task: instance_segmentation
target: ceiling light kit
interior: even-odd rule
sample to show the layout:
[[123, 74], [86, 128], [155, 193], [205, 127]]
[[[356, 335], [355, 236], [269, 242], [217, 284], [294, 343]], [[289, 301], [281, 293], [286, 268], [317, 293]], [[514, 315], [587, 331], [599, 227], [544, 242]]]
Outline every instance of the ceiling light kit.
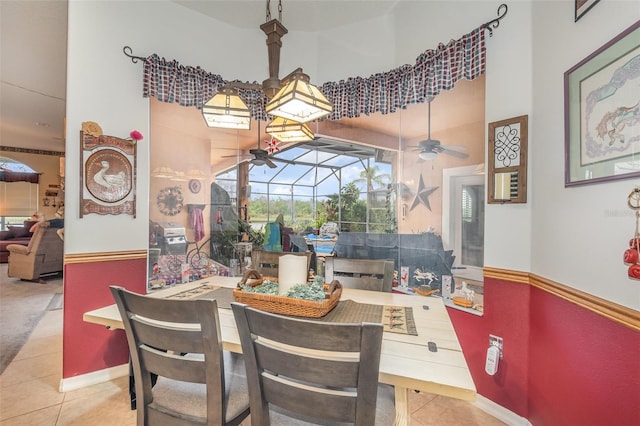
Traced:
[[271, 124], [267, 126], [266, 132], [281, 142], [297, 142], [313, 140], [314, 134], [304, 123], [327, 116], [332, 112], [332, 105], [317, 87], [311, 84], [309, 76], [303, 73], [302, 68], [298, 68], [280, 81], [279, 76], [280, 49], [282, 45], [281, 38], [289, 32], [280, 21], [282, 14], [282, 0], [278, 2], [279, 19], [270, 19], [270, 0], [267, 0], [266, 11], [266, 22], [260, 26], [267, 37], [269, 68], [269, 78], [263, 81], [262, 86], [253, 86], [246, 83], [229, 82], [203, 106], [202, 113], [208, 126], [249, 130], [251, 117], [249, 109], [239, 96], [234, 86], [241, 88], [251, 88], [262, 91], [269, 100], [265, 108], [266, 113], [275, 117]]
[[440, 140], [431, 139], [431, 101], [428, 101], [428, 132], [427, 139], [419, 141], [418, 146], [410, 147], [410, 150], [419, 151], [418, 156], [420, 160], [434, 160], [437, 156], [438, 153], [443, 153], [460, 158], [467, 158], [469, 154], [457, 150], [466, 150], [466, 146], [456, 145], [441, 145]]
[[282, 142], [299, 142], [310, 141], [314, 139], [314, 134], [307, 125], [307, 124], [294, 121], [286, 118], [276, 117], [271, 122], [266, 128], [266, 132], [273, 137]]
[[231, 87], [225, 86], [204, 105], [203, 104], [202, 113], [207, 125], [210, 127], [229, 128], [233, 129], [246, 130], [250, 129], [251, 115], [249, 110], [245, 103], [239, 96], [236, 89]]

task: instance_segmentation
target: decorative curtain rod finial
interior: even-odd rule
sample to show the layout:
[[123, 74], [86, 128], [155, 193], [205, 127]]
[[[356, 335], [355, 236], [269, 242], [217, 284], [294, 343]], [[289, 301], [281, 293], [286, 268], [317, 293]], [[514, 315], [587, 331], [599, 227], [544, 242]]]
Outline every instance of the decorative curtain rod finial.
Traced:
[[123, 48], [123, 52], [126, 56], [130, 58], [133, 63], [137, 63], [139, 61], [137, 60], [144, 61], [148, 58], [133, 55], [132, 50], [132, 48], [128, 46], [124, 46]]
[[500, 20], [504, 18], [507, 13], [508, 9], [508, 5], [503, 3], [499, 6], [497, 11], [498, 17], [490, 21], [489, 21], [482, 25], [482, 28], [489, 30], [489, 37], [493, 36], [493, 29], [497, 28], [500, 24]]

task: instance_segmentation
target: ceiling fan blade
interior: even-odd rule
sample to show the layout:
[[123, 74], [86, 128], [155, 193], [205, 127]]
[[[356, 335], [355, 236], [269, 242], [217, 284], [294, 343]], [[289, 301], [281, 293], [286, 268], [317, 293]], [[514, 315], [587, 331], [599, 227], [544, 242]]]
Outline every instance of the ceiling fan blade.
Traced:
[[461, 152], [444, 148], [439, 152], [459, 158], [467, 158], [469, 155], [466, 153]]
[[277, 166], [274, 162], [267, 158], [264, 160], [266, 165], [271, 168], [277, 168]]
[[244, 154], [242, 155], [231, 155], [221, 156], [218, 158], [252, 158], [252, 155]]
[[445, 145], [440, 145], [445, 149], [463, 150], [467, 150], [467, 147], [462, 145], [452, 145], [449, 144]]

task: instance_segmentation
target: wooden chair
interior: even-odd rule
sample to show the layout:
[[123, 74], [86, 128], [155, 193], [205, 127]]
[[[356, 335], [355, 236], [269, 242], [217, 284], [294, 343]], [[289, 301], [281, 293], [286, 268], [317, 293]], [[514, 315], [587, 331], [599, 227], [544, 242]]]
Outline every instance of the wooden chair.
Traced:
[[232, 308], [238, 329], [246, 367], [251, 409], [251, 426], [321, 424], [332, 422], [348, 422], [359, 426], [392, 425], [395, 414], [393, 386], [378, 384], [379, 366], [383, 328], [381, 324], [368, 323], [354, 324], [321, 322], [279, 315], [258, 310], [233, 301]]
[[[111, 286], [111, 290], [121, 315], [126, 332], [134, 375], [137, 404], [137, 426], [177, 424], [238, 425], [249, 415], [249, 402], [243, 361], [241, 355], [235, 355], [222, 349], [217, 304], [216, 300], [177, 300], [154, 298], [130, 292], [121, 287]], [[157, 382], [153, 385], [152, 374], [158, 375]]]
[[274, 277], [278, 278], [278, 271], [279, 257], [285, 255], [289, 255], [306, 256], [307, 260], [307, 270], [309, 269], [311, 264], [312, 252], [276, 252], [260, 250], [252, 250], [252, 268], [255, 269], [264, 276]]
[[346, 288], [350, 288], [388, 292], [392, 292], [392, 287], [394, 264], [393, 260], [381, 260], [359, 259], [332, 257], [327, 257], [325, 260], [325, 282], [331, 282], [336, 279]]

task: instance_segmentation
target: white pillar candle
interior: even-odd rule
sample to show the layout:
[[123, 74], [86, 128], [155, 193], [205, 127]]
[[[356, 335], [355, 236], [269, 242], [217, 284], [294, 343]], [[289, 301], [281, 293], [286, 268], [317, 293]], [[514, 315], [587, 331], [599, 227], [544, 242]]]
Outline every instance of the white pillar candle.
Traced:
[[510, 200], [511, 196], [511, 173], [496, 173], [495, 176], [494, 195], [494, 199], [499, 200]]
[[303, 284], [307, 282], [308, 273], [306, 256], [299, 256], [290, 254], [288, 255], [283, 255], [279, 257], [278, 275], [279, 287], [279, 295], [287, 295], [291, 287], [295, 286], [297, 284]]

